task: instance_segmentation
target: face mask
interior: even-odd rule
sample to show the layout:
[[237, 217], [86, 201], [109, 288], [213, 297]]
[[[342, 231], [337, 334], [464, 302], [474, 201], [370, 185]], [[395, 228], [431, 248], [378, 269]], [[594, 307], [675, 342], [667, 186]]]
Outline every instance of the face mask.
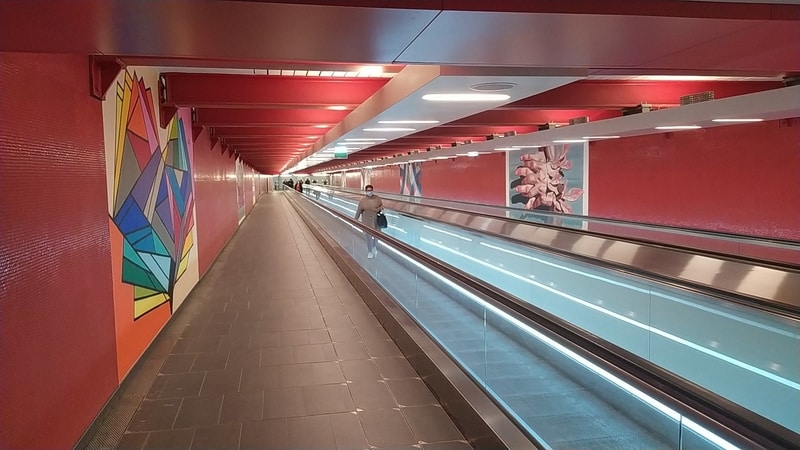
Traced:
[[373, 191], [367, 191], [366, 194], [368, 197], [372, 197], [373, 195]]

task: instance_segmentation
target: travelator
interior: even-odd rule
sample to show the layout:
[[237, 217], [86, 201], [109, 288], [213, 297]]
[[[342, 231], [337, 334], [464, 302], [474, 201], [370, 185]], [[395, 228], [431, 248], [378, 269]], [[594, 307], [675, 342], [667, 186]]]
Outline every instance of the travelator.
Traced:
[[[314, 186], [300, 195], [292, 191], [289, 197], [347, 274], [364, 281], [358, 287], [384, 325], [449, 411], [479, 446], [518, 448], [800, 448], [800, 271], [793, 263], [758, 259], [609, 235], [588, 230], [585, 224], [570, 227], [554, 226], [543, 221], [468, 210], [485, 206], [383, 196], [390, 227], [379, 233], [379, 257], [367, 260], [365, 233], [375, 234], [352, 220], [360, 193]], [[780, 254], [792, 255], [791, 243], [766, 241], [760, 245], [780, 247]]]

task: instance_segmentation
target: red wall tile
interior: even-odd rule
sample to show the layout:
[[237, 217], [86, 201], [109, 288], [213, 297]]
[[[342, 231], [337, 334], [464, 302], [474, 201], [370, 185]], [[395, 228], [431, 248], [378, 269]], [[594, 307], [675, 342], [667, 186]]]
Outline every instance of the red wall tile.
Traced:
[[109, 227], [101, 103], [88, 95], [88, 65], [86, 55], [64, 55], [1, 53], [0, 58], [0, 166], [3, 170], [0, 179], [0, 246], [2, 278], [0, 290], [0, 448], [70, 448], [75, 444], [117, 386]]
[[[454, 160], [436, 160], [422, 163], [422, 173], [420, 181], [423, 197], [465, 201], [473, 203], [497, 205], [505, 206], [507, 193], [506, 182], [505, 154], [500, 152], [472, 157], [460, 157]], [[373, 169], [370, 180], [377, 191], [396, 193], [400, 193], [400, 172], [398, 166], [391, 166]]]
[[205, 128], [194, 142], [194, 182], [196, 201], [195, 209], [196, 217], [199, 275], [202, 277], [238, 226], [235, 161], [232, 157], [221, 153], [219, 144], [212, 149], [208, 128]]
[[786, 121], [775, 121], [645, 136], [592, 143], [590, 148], [589, 179], [589, 211], [590, 215], [653, 223], [800, 240], [800, 213], [797, 207], [800, 201], [800, 119]]

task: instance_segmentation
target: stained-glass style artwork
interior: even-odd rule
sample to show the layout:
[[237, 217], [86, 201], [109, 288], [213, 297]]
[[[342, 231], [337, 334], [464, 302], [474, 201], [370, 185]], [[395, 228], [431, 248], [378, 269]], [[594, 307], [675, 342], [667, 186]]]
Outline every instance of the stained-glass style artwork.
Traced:
[[112, 220], [123, 236], [122, 281], [134, 286], [134, 318], [138, 318], [166, 302], [171, 302], [175, 283], [187, 268], [189, 251], [192, 246], [193, 210], [194, 204], [189, 147], [183, 121], [177, 114], [170, 123], [167, 142], [162, 147], [158, 137], [157, 121], [150, 91], [142, 79], [126, 71], [123, 82], [117, 86]]

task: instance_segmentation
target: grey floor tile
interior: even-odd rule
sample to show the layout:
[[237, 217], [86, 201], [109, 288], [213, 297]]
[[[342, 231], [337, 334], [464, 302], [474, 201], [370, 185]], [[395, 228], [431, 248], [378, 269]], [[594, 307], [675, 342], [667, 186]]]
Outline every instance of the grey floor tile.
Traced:
[[412, 431], [418, 440], [426, 442], [435, 442], [457, 440], [465, 439], [460, 431], [456, 428], [451, 419], [447, 414], [440, 406], [427, 405], [425, 406], [418, 406], [401, 408], [401, 411], [411, 427]]
[[397, 403], [386, 386], [385, 382], [376, 380], [374, 381], [355, 381], [347, 384], [356, 407], [364, 410], [371, 409], [389, 409], [398, 407]]
[[206, 336], [217, 336], [228, 335], [230, 332], [232, 327], [232, 323], [228, 322], [229, 323], [216, 322], [212, 322], [205, 325], [201, 335]]
[[355, 325], [347, 314], [332, 314], [330, 315], [324, 315], [324, 322], [327, 328], [343, 328], [352, 327]]
[[307, 415], [302, 388], [296, 387], [269, 389], [264, 391], [264, 418], [267, 419], [279, 418], [296, 417]]
[[360, 334], [363, 340], [381, 340], [390, 339], [389, 335], [386, 332], [381, 326], [357, 326], [358, 333]]
[[217, 449], [235, 449], [239, 448], [242, 424], [240, 423], [231, 423], [229, 424], [219, 425], [211, 427], [198, 428], [195, 433], [191, 448], [200, 450]]
[[366, 449], [369, 447], [363, 428], [356, 413], [346, 413], [344, 414], [335, 414], [330, 416], [336, 447], [339, 450]]
[[419, 377], [417, 373], [405, 358], [395, 357], [388, 357], [386, 358], [374, 358], [373, 361], [378, 367], [383, 377], [388, 379], [397, 378]]
[[403, 355], [394, 342], [390, 340], [374, 340], [364, 339], [364, 343], [370, 356], [375, 357], [402, 357]]
[[244, 349], [232, 349], [229, 355], [226, 366], [227, 369], [233, 369], [256, 368], [260, 366], [261, 362], [261, 349], [248, 349], [245, 344]]
[[340, 368], [337, 362], [322, 362], [318, 363], [300, 364], [294, 365], [278, 366], [278, 371], [279, 379], [278, 381], [279, 387], [304, 386], [328, 384], [340, 383], [345, 381]]
[[148, 450], [156, 450], [189, 449], [191, 446], [195, 431], [194, 429], [184, 429], [180, 430], [175, 430], [152, 432], [149, 436], [146, 443], [142, 448]]
[[358, 412], [358, 416], [370, 445], [377, 447], [382, 447], [418, 444], [418, 442], [399, 410], [391, 409], [385, 410], [376, 410], [362, 411]]
[[295, 346], [291, 347], [294, 355], [294, 363], [305, 363], [331, 361], [337, 361], [337, 355], [332, 344], [328, 343], [326, 344], [314, 344]]
[[293, 348], [290, 346], [282, 346], [278, 347], [269, 347], [261, 349], [261, 365], [264, 366], [288, 365], [297, 363], [295, 359]]
[[119, 442], [115, 448], [118, 450], [138, 450], [142, 448], [149, 434], [145, 432], [139, 433], [130, 433], [126, 432], [121, 438]]
[[351, 381], [374, 381], [381, 380], [382, 377], [378, 368], [372, 360], [348, 360], [339, 362], [346, 380]]
[[271, 450], [284, 450], [288, 449], [288, 435], [286, 419], [274, 419], [270, 420], [243, 422], [240, 447], [241, 450], [256, 450], [260, 449]]
[[193, 372], [197, 372], [224, 369], [228, 358], [228, 352], [215, 352], [213, 353], [202, 353], [198, 354], [190, 370]]
[[431, 393], [429, 389], [422, 380], [414, 378], [406, 378], [404, 379], [391, 379], [386, 381], [391, 391], [399, 404], [403, 406], [409, 406], [430, 405], [438, 403]]
[[321, 415], [287, 419], [288, 437], [288, 448], [293, 449], [332, 449], [336, 448], [335, 438], [333, 432], [329, 416], [325, 415]]
[[222, 395], [207, 397], [194, 397], [184, 398], [173, 426], [175, 428], [190, 428], [202, 426], [209, 426], [218, 424], [220, 413], [220, 409], [222, 402]]
[[251, 337], [250, 342], [250, 348], [258, 348], [273, 347], [277, 347], [282, 345], [281, 338], [281, 333], [277, 331], [272, 331], [270, 332], [260, 333], [255, 335]]
[[133, 432], [146, 431], [167, 430], [171, 428], [180, 406], [181, 400], [177, 399], [151, 400], [146, 400], [141, 403], [137, 411], [134, 415], [128, 428], [128, 430]]
[[176, 354], [174, 355], [170, 355], [165, 361], [159, 372], [161, 374], [176, 374], [189, 372], [197, 356], [196, 354]]
[[306, 414], [310, 415], [327, 414], [355, 411], [355, 407], [349, 391], [347, 385], [343, 384], [328, 384], [330, 385], [308, 386], [302, 388], [303, 394], [303, 398]]
[[360, 335], [357, 331], [353, 326], [345, 326], [343, 327], [329, 327], [328, 329], [331, 339], [334, 343], [341, 342], [360, 342], [362, 339]]
[[197, 396], [203, 383], [205, 375], [204, 373], [183, 373], [185, 374], [166, 375], [162, 375], [165, 379], [165, 383], [159, 395], [159, 398], [185, 397], [190, 396]]
[[201, 390], [201, 395], [206, 396], [221, 394], [228, 392], [235, 392], [239, 390], [242, 374], [242, 369], [225, 369], [223, 370], [218, 370], [205, 372], [205, 378]]
[[335, 342], [333, 345], [336, 351], [337, 356], [342, 360], [366, 360], [370, 358], [365, 345], [361, 342]]
[[281, 345], [286, 346], [303, 345], [310, 344], [308, 332], [312, 330], [287, 330], [285, 331], [279, 331], [281, 338]]
[[263, 391], [250, 391], [239, 393], [226, 393], [223, 398], [222, 408], [219, 423], [229, 423], [263, 419]]
[[331, 343], [332, 341], [327, 329], [315, 329], [311, 330], [307, 330], [308, 338], [310, 344], [320, 344]]

